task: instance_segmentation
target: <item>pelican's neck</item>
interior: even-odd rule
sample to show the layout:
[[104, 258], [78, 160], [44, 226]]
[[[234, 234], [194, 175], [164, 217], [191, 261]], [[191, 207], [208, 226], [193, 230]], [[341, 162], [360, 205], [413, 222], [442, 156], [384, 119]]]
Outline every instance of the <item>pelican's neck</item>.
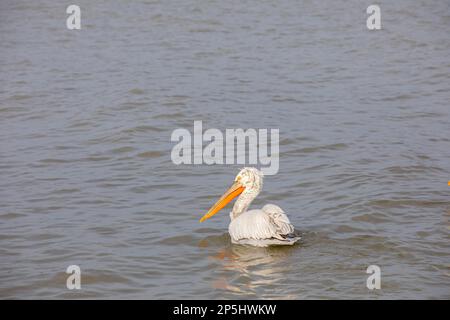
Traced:
[[231, 221], [232, 220], [236, 218], [248, 209], [253, 200], [258, 196], [259, 192], [259, 190], [253, 189], [249, 189], [251, 190], [246, 190], [240, 195], [236, 201], [230, 214]]

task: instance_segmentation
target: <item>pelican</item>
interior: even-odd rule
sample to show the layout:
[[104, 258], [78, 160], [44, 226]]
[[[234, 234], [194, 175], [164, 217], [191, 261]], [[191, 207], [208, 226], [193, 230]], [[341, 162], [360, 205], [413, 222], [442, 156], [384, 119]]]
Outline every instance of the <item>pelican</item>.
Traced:
[[232, 243], [239, 244], [244, 244], [262, 247], [266, 247], [270, 245], [292, 245], [297, 242], [301, 238], [295, 233], [294, 228], [289, 219], [282, 209], [276, 205], [272, 204], [267, 204], [261, 209], [248, 210], [251, 203], [258, 195], [262, 189], [263, 181], [263, 176], [262, 172], [255, 168], [248, 167], [242, 169], [236, 177], [233, 184], [199, 221], [202, 222], [210, 218], [223, 208], [236, 197], [239, 196], [234, 205], [230, 215], [231, 221], [228, 229]]

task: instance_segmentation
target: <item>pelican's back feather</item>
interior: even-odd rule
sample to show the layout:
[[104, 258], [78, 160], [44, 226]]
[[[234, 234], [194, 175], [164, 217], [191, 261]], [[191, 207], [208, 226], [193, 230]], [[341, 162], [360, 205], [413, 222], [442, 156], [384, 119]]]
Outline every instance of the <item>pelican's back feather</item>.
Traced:
[[[280, 207], [276, 205], [272, 204], [266, 204], [261, 210], [266, 213], [270, 220], [271, 224], [276, 228], [275, 233], [280, 236], [289, 234], [294, 232], [294, 228], [290, 221], [288, 217]], [[278, 239], [280, 237], [274, 236]]]
[[287, 216], [281, 208], [272, 204], [267, 204], [260, 210], [251, 210], [245, 212], [236, 218], [232, 220], [229, 226], [229, 233], [234, 243], [244, 239], [265, 240], [276, 239], [288, 242], [292, 242], [292, 239], [287, 236], [293, 233], [294, 229]]

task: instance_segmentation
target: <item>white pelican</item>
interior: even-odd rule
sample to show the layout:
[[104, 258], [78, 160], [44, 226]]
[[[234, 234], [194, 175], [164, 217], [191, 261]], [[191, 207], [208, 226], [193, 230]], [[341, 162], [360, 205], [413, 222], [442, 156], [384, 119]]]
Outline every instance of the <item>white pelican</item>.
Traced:
[[258, 195], [262, 189], [263, 181], [263, 174], [255, 168], [244, 168], [238, 174], [235, 179], [233, 184], [211, 208], [200, 220], [200, 222], [210, 218], [223, 208], [236, 197], [239, 196], [234, 205], [230, 215], [231, 221], [229, 225], [229, 233], [231, 237], [232, 243], [241, 244], [247, 244], [255, 246], [264, 247], [271, 245], [292, 245], [301, 238], [294, 232], [294, 228], [289, 219], [282, 209], [276, 205], [272, 204], [267, 204], [261, 209], [247, 210], [251, 203]]

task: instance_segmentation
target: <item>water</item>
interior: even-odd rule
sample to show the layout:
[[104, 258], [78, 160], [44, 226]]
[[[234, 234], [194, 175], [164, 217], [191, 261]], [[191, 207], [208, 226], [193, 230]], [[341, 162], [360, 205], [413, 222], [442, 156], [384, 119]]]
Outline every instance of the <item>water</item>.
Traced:
[[[371, 32], [366, 29], [366, 3], [358, 1], [220, 1], [80, 1], [82, 31], [66, 30], [66, 4], [50, 1], [28, 2], [7, 0], [0, 3], [1, 65], [0, 94], [0, 298], [127, 298], [153, 299], [186, 298], [202, 299], [233, 298], [339, 299], [450, 298], [450, 187], [446, 184], [450, 178], [450, 7], [448, 1], [378, 1], [382, 11], [382, 31]], [[170, 135], [175, 128], [192, 129], [194, 120], [202, 120], [205, 128], [280, 128], [280, 172], [266, 178], [263, 192], [252, 206], [258, 208], [269, 202], [281, 205], [304, 236], [300, 245], [287, 248], [256, 248], [231, 245], [227, 231], [228, 209], [202, 224], [197, 221], [232, 181], [240, 166], [219, 165], [175, 166], [170, 160]], [[75, 263], [82, 271], [82, 290], [66, 290], [66, 268]], [[381, 267], [382, 290], [368, 291], [366, 268], [373, 263]]]

